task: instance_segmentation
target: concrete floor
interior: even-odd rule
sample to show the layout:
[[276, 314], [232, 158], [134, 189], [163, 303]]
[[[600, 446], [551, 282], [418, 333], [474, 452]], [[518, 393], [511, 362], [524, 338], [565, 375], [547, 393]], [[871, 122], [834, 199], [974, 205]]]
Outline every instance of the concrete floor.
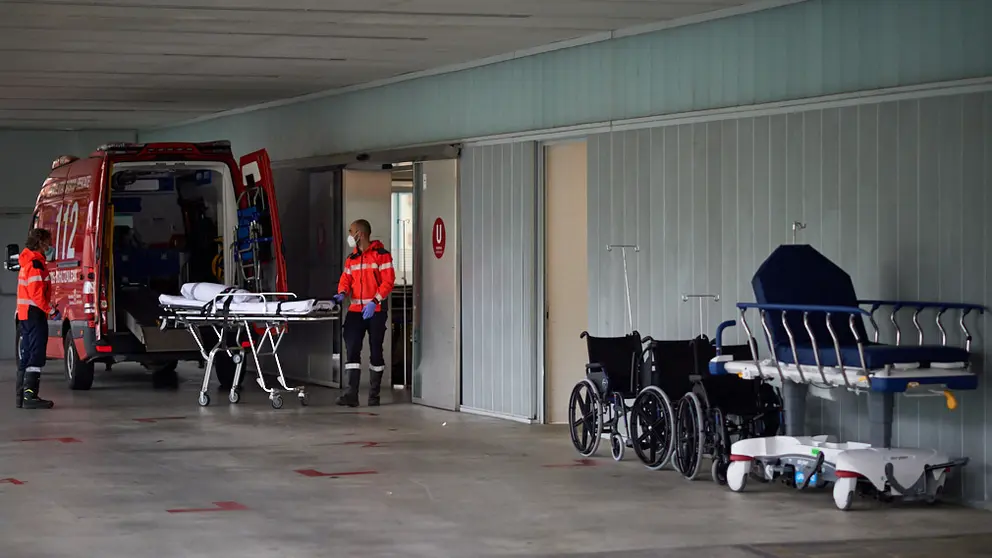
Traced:
[[[530, 426], [401, 404], [351, 411], [332, 406], [336, 391], [313, 387], [310, 407], [303, 409], [291, 399], [282, 410], [274, 411], [254, 385], [237, 407], [218, 396], [208, 409], [196, 406], [196, 367], [183, 370], [185, 382], [178, 392], [155, 392], [142, 369], [119, 365], [111, 374], [101, 373], [92, 392], [67, 392], [57, 373], [47, 374], [41, 392], [58, 403], [52, 411], [26, 411], [13, 408], [12, 365], [0, 362], [0, 393], [10, 395], [0, 407], [0, 480], [0, 492], [0, 555], [5, 558], [342, 557], [598, 556], [706, 558], [841, 558], [870, 554], [881, 557], [992, 556], [992, 517], [987, 512], [951, 507], [875, 507], [845, 514], [836, 510], [828, 493], [796, 493], [784, 487], [759, 487], [739, 496], [704, 479], [689, 484], [672, 471], [649, 472], [632, 457], [618, 464], [609, 459], [605, 443], [594, 466], [569, 467], [577, 457], [563, 428]], [[230, 510], [173, 513], [168, 510], [214, 508], [220, 501]], [[342, 475], [318, 476], [309, 470]]]

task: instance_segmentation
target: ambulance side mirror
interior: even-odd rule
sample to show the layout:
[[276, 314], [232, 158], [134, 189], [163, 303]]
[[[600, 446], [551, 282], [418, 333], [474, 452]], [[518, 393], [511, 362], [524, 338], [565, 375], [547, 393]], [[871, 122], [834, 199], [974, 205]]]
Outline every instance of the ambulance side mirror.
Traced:
[[17, 244], [8, 244], [6, 248], [6, 257], [4, 265], [7, 271], [19, 271], [20, 268], [19, 263], [19, 255], [20, 251]]

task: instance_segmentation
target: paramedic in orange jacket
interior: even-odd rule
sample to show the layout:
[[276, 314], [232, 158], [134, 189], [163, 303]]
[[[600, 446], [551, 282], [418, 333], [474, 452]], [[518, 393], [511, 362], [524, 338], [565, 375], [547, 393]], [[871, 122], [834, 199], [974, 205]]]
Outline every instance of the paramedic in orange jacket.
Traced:
[[380, 389], [385, 366], [383, 346], [387, 326], [388, 298], [393, 289], [395, 281], [395, 272], [391, 255], [380, 241], [370, 241], [371, 225], [367, 220], [359, 219], [350, 224], [347, 240], [353, 251], [346, 260], [345, 265], [334, 300], [340, 304], [347, 295], [351, 300], [343, 326], [346, 349], [345, 379], [346, 383], [345, 393], [336, 400], [338, 405], [353, 407], [359, 406], [358, 393], [361, 376], [361, 355], [365, 332], [369, 333], [370, 357], [370, 388], [368, 406], [378, 406], [380, 402]]
[[50, 409], [55, 404], [39, 397], [41, 371], [46, 362], [46, 347], [48, 339], [49, 320], [60, 320], [60, 314], [51, 301], [52, 290], [46, 262], [55, 258], [50, 231], [42, 229], [34, 229], [29, 232], [24, 249], [19, 256], [19, 266], [17, 297], [17, 319], [20, 330], [19, 361], [16, 382], [16, 407], [32, 409]]

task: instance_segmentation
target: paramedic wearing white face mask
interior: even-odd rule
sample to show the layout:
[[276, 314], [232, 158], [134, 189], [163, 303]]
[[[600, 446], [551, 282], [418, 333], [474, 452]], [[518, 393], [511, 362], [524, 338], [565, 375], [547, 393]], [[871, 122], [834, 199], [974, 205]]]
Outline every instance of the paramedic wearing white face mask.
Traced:
[[385, 366], [383, 346], [387, 324], [388, 308], [387, 302], [395, 281], [395, 272], [391, 255], [380, 241], [370, 241], [371, 225], [367, 220], [360, 219], [350, 224], [347, 240], [353, 250], [346, 260], [344, 271], [339, 282], [338, 293], [332, 298], [340, 304], [346, 296], [350, 297], [350, 303], [343, 327], [346, 350], [345, 378], [346, 384], [345, 392], [337, 401], [337, 405], [355, 407], [359, 406], [358, 393], [361, 376], [361, 353], [366, 331], [369, 335], [370, 355], [370, 381], [369, 406], [378, 406], [380, 402], [380, 389]]

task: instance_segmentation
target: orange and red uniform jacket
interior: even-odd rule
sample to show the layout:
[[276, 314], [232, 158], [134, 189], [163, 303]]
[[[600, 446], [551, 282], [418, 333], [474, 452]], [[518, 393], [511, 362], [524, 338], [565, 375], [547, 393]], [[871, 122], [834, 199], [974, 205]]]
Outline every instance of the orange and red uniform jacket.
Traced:
[[17, 303], [17, 320], [27, 320], [29, 308], [34, 306], [40, 309], [47, 316], [52, 312], [51, 299], [52, 291], [49, 273], [44, 255], [39, 252], [25, 248], [19, 256], [20, 269], [18, 276]]
[[346, 260], [344, 271], [339, 281], [338, 292], [345, 294], [350, 297], [349, 311], [356, 312], [361, 312], [366, 304], [372, 301], [376, 302], [376, 312], [381, 311], [381, 302], [387, 299], [394, 286], [395, 280], [395, 272], [391, 255], [381, 242], [377, 240], [371, 242], [367, 250], [361, 251], [356, 247]]

